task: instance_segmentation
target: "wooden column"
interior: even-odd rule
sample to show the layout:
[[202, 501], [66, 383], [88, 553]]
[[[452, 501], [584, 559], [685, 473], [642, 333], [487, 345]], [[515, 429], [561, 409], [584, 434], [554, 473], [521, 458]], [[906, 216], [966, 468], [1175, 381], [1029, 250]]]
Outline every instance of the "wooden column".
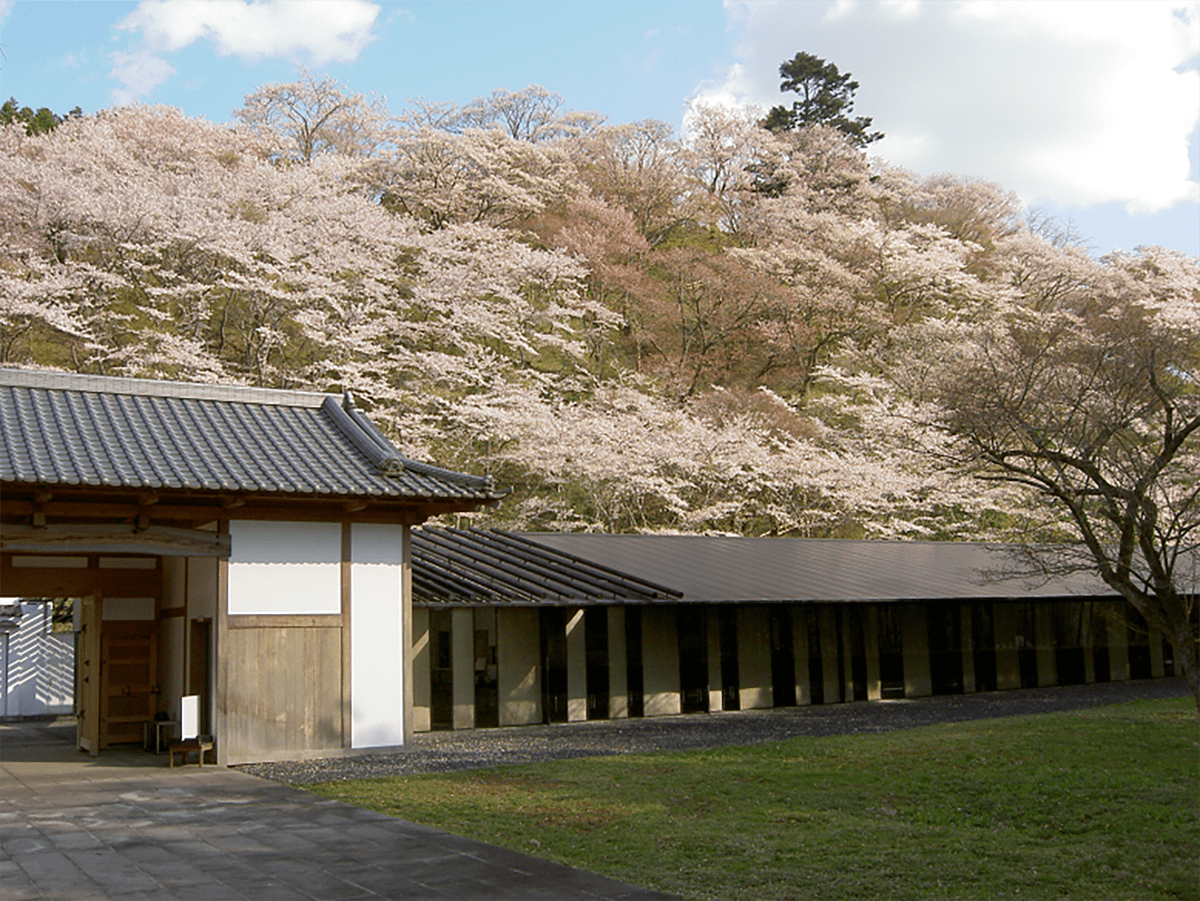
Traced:
[[[218, 558], [216, 562], [217, 574], [216, 579], [214, 657], [216, 664], [214, 699], [214, 731], [217, 765], [228, 766], [229, 748], [228, 694], [230, 690], [229, 675], [228, 633], [229, 629], [228, 616], [229, 558]], [[229, 520], [221, 520], [218, 526], [218, 533], [229, 536]]]
[[[403, 709], [403, 735], [406, 742], [418, 728], [415, 706], [416, 702], [416, 687], [420, 669], [416, 665], [417, 649], [414, 644], [414, 610], [412, 602], [412, 570], [411, 525], [407, 522], [402, 525], [401, 544], [401, 647], [407, 650], [410, 656], [406, 661], [402, 675]], [[425, 664], [424, 682], [426, 694], [429, 690], [428, 655], [428, 621], [426, 616], [424, 632]], [[424, 731], [429, 731], [429, 700], [427, 694], [425, 700], [426, 719]]]
[[350, 523], [342, 523], [341, 530], [340, 593], [341, 637], [341, 730], [342, 736], [341, 747], [352, 748], [352, 638], [351, 623], [352, 595], [352, 560], [351, 527]]
[[83, 658], [80, 662], [81, 700], [81, 716], [77, 723], [77, 747], [93, 757], [98, 755], [100, 740], [101, 694], [101, 642], [103, 594], [98, 588], [91, 596], [81, 599], [81, 617], [84, 633], [80, 649]]

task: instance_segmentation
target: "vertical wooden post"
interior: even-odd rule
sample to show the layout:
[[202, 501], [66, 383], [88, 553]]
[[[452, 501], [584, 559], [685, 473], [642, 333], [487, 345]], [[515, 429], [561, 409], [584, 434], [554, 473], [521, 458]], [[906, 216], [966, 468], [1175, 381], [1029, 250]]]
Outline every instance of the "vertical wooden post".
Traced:
[[81, 713], [77, 725], [77, 747], [93, 757], [98, 755], [100, 740], [101, 694], [101, 640], [103, 595], [97, 588], [90, 597], [81, 599], [81, 619], [84, 627], [83, 660], [80, 669], [83, 695]]
[[403, 737], [406, 744], [414, 732], [414, 680], [417, 649], [413, 646], [412, 566], [411, 535], [411, 524], [405, 521], [402, 525], [401, 578], [401, 645], [405, 655], [403, 671], [401, 675], [403, 698]]
[[[214, 727], [217, 765], [226, 766], [228, 762], [230, 732], [228, 726], [229, 660], [227, 650], [228, 622], [229, 559], [219, 557], [216, 561], [216, 588], [215, 611], [216, 633], [214, 637], [214, 654], [216, 665], [216, 680], [214, 704], [215, 712]], [[218, 525], [219, 534], [230, 535], [229, 520], [221, 520]]]
[[351, 628], [352, 598], [352, 525], [348, 522], [341, 525], [340, 575], [341, 657], [341, 747], [352, 748], [353, 726], [352, 682], [352, 632]]

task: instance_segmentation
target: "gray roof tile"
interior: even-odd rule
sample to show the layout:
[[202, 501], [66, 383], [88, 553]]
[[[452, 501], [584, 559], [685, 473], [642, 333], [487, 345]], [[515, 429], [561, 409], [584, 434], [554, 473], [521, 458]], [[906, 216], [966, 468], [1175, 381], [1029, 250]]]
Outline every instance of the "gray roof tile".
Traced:
[[347, 416], [338, 398], [322, 394], [77, 375], [65, 373], [0, 369], [0, 482], [32, 484], [403, 498], [489, 502], [502, 496], [488, 480], [404, 459], [357, 410]]
[[524, 539], [679, 590], [687, 601], [716, 602], [816, 602], [1036, 598], [1083, 596], [1115, 596], [1095, 573], [1081, 572], [1035, 581], [1016, 574], [1020, 566], [1005, 546], [971, 542], [946, 542], [727, 537], [709, 536], [524, 533]]

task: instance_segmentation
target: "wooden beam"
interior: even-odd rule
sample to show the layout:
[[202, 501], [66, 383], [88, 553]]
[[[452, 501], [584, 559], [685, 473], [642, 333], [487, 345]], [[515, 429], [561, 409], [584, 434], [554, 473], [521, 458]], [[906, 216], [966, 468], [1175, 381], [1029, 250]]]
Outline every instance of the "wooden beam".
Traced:
[[161, 593], [161, 574], [156, 570], [29, 568], [13, 568], [6, 556], [0, 563], [0, 581], [7, 596], [22, 597], [87, 597], [97, 590], [106, 596], [127, 597], [158, 597]]
[[152, 525], [142, 530], [123, 524], [76, 524], [33, 527], [4, 523], [0, 528], [0, 549], [6, 552], [57, 553], [137, 553], [176, 556], [208, 556], [227, 557], [230, 552], [230, 541], [212, 532]]
[[308, 628], [335, 628], [343, 625], [342, 615], [337, 614], [230, 614], [227, 618], [227, 628], [232, 629]]

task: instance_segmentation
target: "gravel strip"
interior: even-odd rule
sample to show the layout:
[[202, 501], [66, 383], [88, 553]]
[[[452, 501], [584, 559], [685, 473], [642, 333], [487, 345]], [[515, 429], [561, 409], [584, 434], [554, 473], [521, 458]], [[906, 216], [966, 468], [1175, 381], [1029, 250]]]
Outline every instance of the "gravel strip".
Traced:
[[1130, 681], [876, 702], [867, 702], [563, 724], [419, 733], [399, 752], [240, 766], [244, 772], [291, 784], [452, 771], [563, 759], [669, 750], [681, 750], [776, 741], [792, 737], [885, 732], [938, 724], [1086, 708], [1133, 700], [1189, 696], [1188, 685], [1183, 677]]

